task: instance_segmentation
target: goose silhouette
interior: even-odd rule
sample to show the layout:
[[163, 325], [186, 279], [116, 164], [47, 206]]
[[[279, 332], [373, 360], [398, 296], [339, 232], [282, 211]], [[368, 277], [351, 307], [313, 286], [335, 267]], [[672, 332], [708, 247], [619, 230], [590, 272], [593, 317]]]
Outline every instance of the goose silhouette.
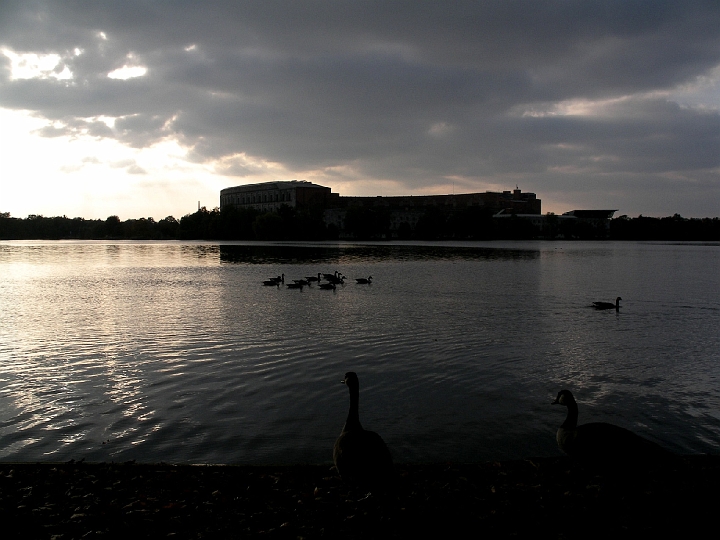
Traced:
[[368, 487], [386, 485], [392, 479], [393, 464], [390, 452], [380, 435], [372, 431], [365, 430], [359, 422], [359, 381], [356, 373], [349, 371], [341, 382], [348, 386], [350, 397], [350, 406], [347, 418], [340, 435], [336, 441], [333, 450], [333, 461], [342, 479], [350, 483]]
[[593, 307], [598, 310], [614, 309], [618, 312], [620, 308], [620, 304], [619, 304], [622, 299], [621, 297], [617, 297], [615, 303], [605, 302], [593, 302]]
[[671, 453], [659, 445], [640, 436], [624, 428], [612, 424], [601, 422], [578, 425], [578, 407], [573, 395], [569, 390], [563, 390], [558, 393], [556, 398], [552, 403], [566, 406], [568, 410], [566, 419], [557, 432], [557, 440], [558, 446], [563, 452], [572, 457], [585, 458], [610, 459], [626, 457], [645, 458], [669, 457]]
[[355, 279], [357, 284], [371, 284], [373, 279], [372, 276], [367, 277], [369, 278], [357, 278]]

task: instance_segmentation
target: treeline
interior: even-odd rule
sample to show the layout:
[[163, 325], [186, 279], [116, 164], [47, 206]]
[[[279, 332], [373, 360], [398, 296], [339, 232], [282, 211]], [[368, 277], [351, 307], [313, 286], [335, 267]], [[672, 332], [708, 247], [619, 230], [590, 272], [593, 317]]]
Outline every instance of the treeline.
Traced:
[[169, 216], [158, 221], [151, 217], [121, 221], [118, 216], [111, 216], [104, 220], [61, 217], [45, 217], [41, 215], [31, 215], [24, 219], [11, 217], [8, 213], [0, 213], [0, 239], [110, 239], [133, 240], [282, 240], [316, 240], [336, 238], [338, 233], [324, 225], [321, 213], [310, 211], [297, 212], [292, 208], [285, 206], [277, 213], [262, 213], [254, 209], [239, 209], [231, 207], [221, 211], [217, 208], [209, 210], [204, 207], [179, 219]]
[[610, 221], [610, 238], [620, 240], [646, 240], [689, 241], [720, 241], [720, 218], [688, 219], [676, 214], [670, 217], [657, 218], [640, 216], [633, 218], [623, 215]]
[[232, 207], [209, 210], [203, 208], [178, 220], [172, 216], [156, 221], [152, 218], [120, 220], [118, 216], [111, 216], [104, 220], [31, 215], [24, 219], [11, 217], [8, 213], [0, 213], [0, 240], [47, 239], [208, 240], [331, 240], [340, 238], [369, 239], [471, 240], [556, 238], [577, 239], [720, 241], [720, 218], [688, 219], [676, 214], [670, 217], [657, 218], [640, 216], [634, 219], [624, 215], [609, 221], [609, 227], [581, 220], [564, 220], [552, 215], [547, 217], [542, 231], [528, 220], [515, 216], [495, 220], [487, 210], [472, 207], [449, 213], [440, 208], [429, 208], [416, 223], [405, 222], [393, 223], [394, 216], [389, 209], [381, 207], [351, 207], [347, 209], [343, 232], [333, 225], [325, 226], [321, 209], [307, 209], [299, 211], [284, 205], [277, 213], [263, 213], [258, 210]]

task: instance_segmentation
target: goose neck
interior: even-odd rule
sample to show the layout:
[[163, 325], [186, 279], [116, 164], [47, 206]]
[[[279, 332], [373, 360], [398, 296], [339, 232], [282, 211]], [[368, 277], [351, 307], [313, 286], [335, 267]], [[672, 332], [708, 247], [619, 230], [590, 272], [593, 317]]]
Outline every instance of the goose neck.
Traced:
[[362, 429], [361, 425], [359, 421], [359, 388], [349, 387], [350, 395], [350, 406], [345, 426], [345, 430], [352, 429]]
[[574, 429], [577, 427], [578, 417], [578, 408], [576, 403], [573, 401], [567, 404], [568, 411], [567, 416], [564, 422], [561, 427], [565, 429]]

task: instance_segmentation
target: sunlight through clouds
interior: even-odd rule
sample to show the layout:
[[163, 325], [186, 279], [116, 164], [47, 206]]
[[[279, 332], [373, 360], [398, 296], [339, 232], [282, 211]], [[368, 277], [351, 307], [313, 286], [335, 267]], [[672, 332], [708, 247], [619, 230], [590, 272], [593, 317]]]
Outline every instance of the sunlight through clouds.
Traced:
[[146, 67], [138, 66], [124, 66], [113, 71], [108, 73], [108, 77], [112, 79], [117, 79], [126, 80], [132, 78], [139, 77], [145, 75], [148, 71]]
[[[0, 157], [3, 163], [2, 181], [0, 185], [0, 208], [12, 208], [12, 216], [25, 217], [30, 214], [76, 216], [91, 219], [103, 219], [110, 215], [120, 215], [129, 218], [140, 216], [152, 216], [159, 219], [168, 215], [179, 217], [194, 210], [199, 198], [209, 208], [217, 207], [219, 190], [232, 181], [218, 176], [210, 166], [187, 162], [185, 149], [170, 139], [149, 148], [130, 148], [113, 139], [99, 139], [86, 135], [60, 136], [52, 138], [35, 136], [47, 123], [26, 112], [0, 109], [0, 123], [4, 128], [0, 133]], [[190, 196], [182, 195], [187, 189]]]
[[[330, 6], [279, 0], [271, 5], [222, 0], [179, 5], [140, 0], [104, 4], [37, 1], [4, 4], [0, 18], [0, 110], [4, 145], [0, 150], [1, 212], [79, 214], [93, 206], [87, 217], [112, 213], [132, 214], [132, 198], [144, 214], [181, 216], [192, 200], [202, 199], [209, 209], [219, 204], [219, 189], [235, 185], [293, 178], [310, 180], [347, 195], [404, 195], [512, 189], [517, 184], [543, 198], [543, 210], [557, 212], [562, 206], [618, 208], [630, 215], [720, 216], [720, 39], [718, 2], [655, 3], [652, 11], [640, 3], [619, 3], [609, 10], [602, 0], [469, 3], [453, 8], [440, 3], [368, 6], [340, 0]], [[41, 179], [49, 188], [31, 190]], [[674, 185], [674, 178], [695, 179]], [[173, 208], [168, 193], [178, 194]]]
[[[51, 79], [65, 80], [72, 79], [73, 76], [67, 66], [62, 63], [62, 57], [58, 54], [51, 53], [47, 54], [31, 53], [18, 53], [6, 48], [0, 50], [11, 62], [11, 71], [10, 76], [11, 80], [34, 79]], [[76, 55], [80, 55], [80, 50], [76, 49]]]

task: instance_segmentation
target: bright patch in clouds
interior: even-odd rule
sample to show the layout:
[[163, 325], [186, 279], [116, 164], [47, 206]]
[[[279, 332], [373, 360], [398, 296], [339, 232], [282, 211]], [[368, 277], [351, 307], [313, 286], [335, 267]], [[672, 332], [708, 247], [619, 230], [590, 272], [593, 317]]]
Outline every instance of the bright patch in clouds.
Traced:
[[146, 67], [140, 66], [128, 66], [126, 65], [121, 68], [116, 69], [109, 73], [108, 72], [108, 77], [112, 79], [116, 79], [125, 80], [132, 78], [144, 76], [148, 71]]
[[530, 107], [522, 106], [515, 109], [516, 112], [519, 108], [519, 116], [526, 117], [579, 116], [591, 117], [609, 116], [616, 106], [631, 99], [628, 95], [616, 98], [601, 100], [573, 99], [556, 103], [535, 105]]
[[[28, 79], [48, 79], [52, 78], [60, 80], [72, 79], [72, 74], [67, 66], [63, 65], [61, 56], [53, 53], [48, 54], [28, 53], [17, 53], [4, 47], [1, 52], [11, 60], [11, 80]], [[76, 56], [82, 52], [76, 49]]]
[[186, 150], [173, 140], [166, 140], [148, 148], [132, 148], [110, 138], [98, 139], [89, 135], [75, 133], [71, 136], [37, 137], [37, 132], [47, 127], [47, 121], [33, 116], [29, 112], [0, 109], [0, 159], [3, 163], [0, 200], [4, 212], [11, 209], [14, 217], [25, 217], [30, 214], [79, 216], [90, 219], [103, 219], [110, 215], [118, 215], [123, 219], [151, 216], [158, 219], [171, 215], [179, 218], [196, 210], [198, 199], [209, 208], [217, 207], [219, 190], [239, 182], [216, 174], [212, 166], [187, 162]]

